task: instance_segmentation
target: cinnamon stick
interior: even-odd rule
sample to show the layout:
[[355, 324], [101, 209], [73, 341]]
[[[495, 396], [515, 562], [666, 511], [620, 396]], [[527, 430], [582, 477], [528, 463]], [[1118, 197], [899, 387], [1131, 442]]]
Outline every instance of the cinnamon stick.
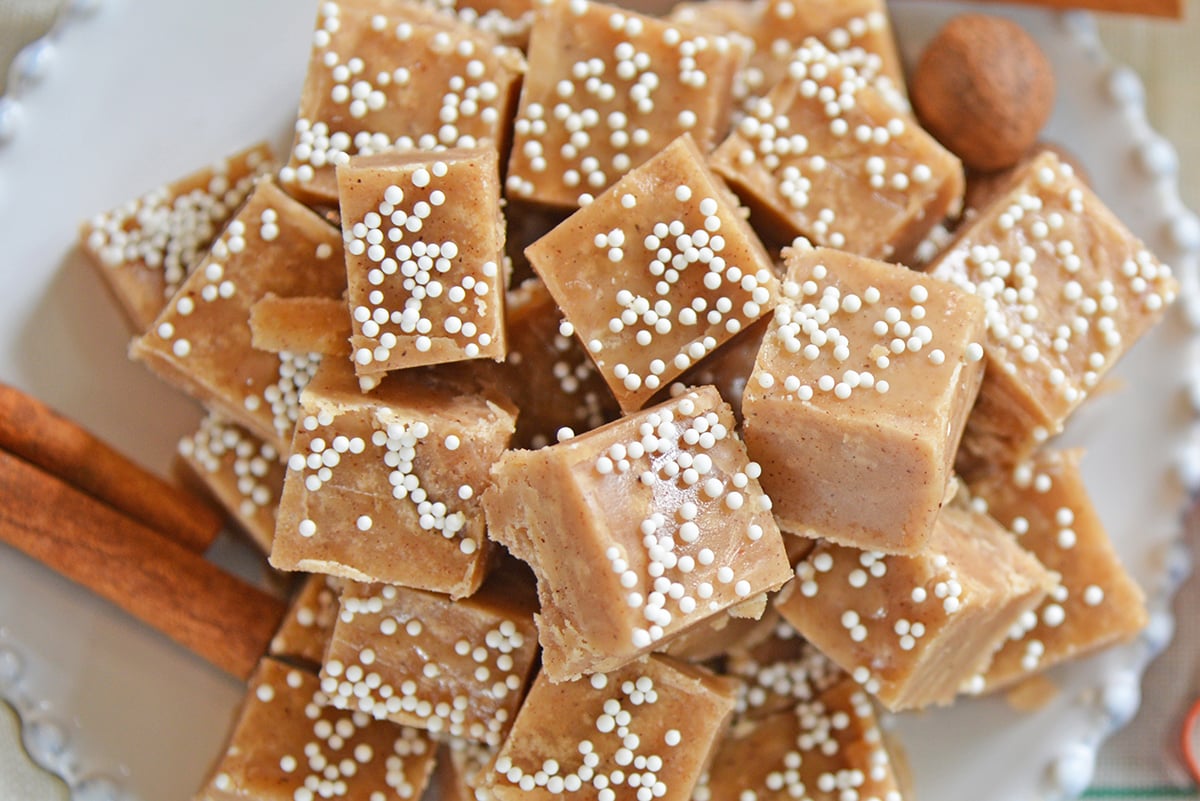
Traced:
[[0, 448], [37, 466], [150, 528], [199, 553], [205, 551], [224, 525], [221, 515], [196, 497], [179, 489], [138, 465], [76, 423], [53, 410], [37, 399], [13, 387], [0, 383]]
[[161, 535], [45, 471], [9, 453], [0, 451], [0, 539], [107, 599], [216, 666], [243, 680], [249, 677], [281, 621], [286, 605], [280, 600], [227, 573], [194, 552]]

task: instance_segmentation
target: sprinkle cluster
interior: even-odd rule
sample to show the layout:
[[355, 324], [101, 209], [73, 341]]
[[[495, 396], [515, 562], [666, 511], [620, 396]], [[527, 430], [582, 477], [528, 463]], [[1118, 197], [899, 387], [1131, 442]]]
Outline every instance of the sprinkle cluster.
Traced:
[[252, 519], [264, 512], [273, 517], [277, 508], [281, 487], [273, 481], [272, 471], [280, 462], [280, 455], [274, 446], [261, 440], [240, 427], [213, 415], [208, 415], [202, 421], [197, 431], [179, 442], [179, 453], [197, 464], [210, 475], [229, 470], [235, 479], [235, 488], [242, 499], [237, 510], [243, 519]]
[[496, 260], [471, 261], [472, 244], [447, 236], [448, 226], [439, 211], [458, 200], [438, 186], [451, 170], [447, 163], [439, 160], [408, 173], [409, 189], [396, 184], [387, 185], [375, 209], [343, 227], [348, 267], [351, 272], [352, 315], [355, 331], [368, 342], [355, 344], [354, 361], [362, 369], [396, 367], [393, 351], [411, 344], [419, 354], [429, 353], [436, 338], [454, 339], [466, 358], [475, 358], [492, 345], [500, 270]]
[[[322, 671], [322, 687], [336, 707], [364, 711], [379, 719], [390, 719], [428, 729], [432, 733], [464, 738], [495, 748], [507, 730], [515, 699], [524, 684], [524, 672], [528, 667], [525, 636], [512, 619], [495, 620], [479, 642], [460, 637], [452, 645], [426, 633], [426, 625], [436, 625], [438, 633], [450, 628], [456, 611], [449, 608], [438, 610], [405, 601], [397, 587], [386, 584], [368, 595], [343, 596], [338, 631]], [[353, 649], [336, 647], [344, 626], [369, 627], [366, 633], [375, 646]], [[421, 621], [422, 608], [443, 618], [429, 623]], [[457, 621], [464, 628], [472, 627], [473, 621]], [[441, 647], [451, 647], [454, 653], [438, 653]]]
[[[593, 467], [598, 477], [632, 475], [654, 495], [654, 511], [641, 522], [639, 532], [643, 553], [632, 559], [624, 545], [611, 544], [605, 553], [610, 567], [626, 590], [625, 601], [631, 608], [640, 609], [646, 625], [633, 627], [630, 640], [636, 648], [648, 648], [669, 630], [677, 630], [691, 615], [706, 616], [728, 604], [720, 599], [720, 588], [727, 587], [741, 600], [755, 592], [755, 587], [712, 549], [742, 558], [743, 548], [728, 549], [711, 540], [719, 521], [746, 508], [739, 522], [747, 545], [760, 541], [764, 535], [764, 527], [754, 520], [755, 512], [769, 512], [772, 502], [756, 485], [760, 469], [753, 461], [738, 469], [720, 463], [709, 454], [732, 434], [713, 410], [700, 414], [693, 398], [684, 396], [674, 406], [648, 413], [637, 429], [639, 438], [613, 444], [598, 454]], [[646, 563], [644, 576], [630, 564]]]

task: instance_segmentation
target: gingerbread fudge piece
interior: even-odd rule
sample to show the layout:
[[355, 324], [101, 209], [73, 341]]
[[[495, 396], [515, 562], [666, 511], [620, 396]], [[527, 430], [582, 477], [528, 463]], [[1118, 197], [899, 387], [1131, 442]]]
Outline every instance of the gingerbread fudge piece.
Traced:
[[533, 617], [537, 607], [533, 587], [495, 574], [472, 597], [455, 601], [443, 595], [389, 585], [349, 583], [340, 598], [340, 611], [321, 673], [322, 686], [335, 706], [366, 712], [376, 717], [427, 730], [436, 735], [470, 739], [496, 748], [508, 731], [519, 707], [537, 655], [537, 634]]
[[1021, 168], [1006, 194], [995, 200], [961, 231], [953, 244], [927, 271], [978, 295], [987, 306], [986, 374], [977, 404], [968, 421], [958, 467], [968, 477], [997, 465], [1014, 465], [1063, 428], [1064, 422], [1125, 352], [1160, 319], [1178, 292], [1170, 268], [1160, 263], [1054, 153], [1045, 151]]
[[490, 551], [479, 497], [489, 484], [489, 468], [500, 456], [514, 431], [515, 411], [503, 397], [485, 391], [462, 374], [425, 368], [390, 373], [373, 393], [361, 394], [349, 362], [327, 358], [302, 397], [304, 409], [292, 443], [270, 563], [280, 569], [328, 573], [358, 581], [391, 583], [464, 597], [477, 590], [485, 574]]
[[225, 750], [196, 801], [293, 801], [297, 799], [340, 796], [351, 799], [383, 798], [420, 799], [432, 773], [437, 746], [424, 732], [328, 707], [314, 675], [265, 657], [249, 682], [248, 691]]
[[262, 351], [254, 349], [248, 320], [251, 308], [263, 296], [341, 298], [346, 285], [340, 234], [320, 217], [281, 191], [272, 181], [262, 179], [244, 205], [144, 336], [131, 343], [130, 354], [165, 380], [199, 399], [210, 409], [250, 430], [281, 452], [286, 454], [299, 409], [299, 394], [320, 362], [320, 354]]
[[528, 71], [521, 92], [505, 186], [510, 196], [552, 206], [575, 207], [587, 204], [624, 174], [646, 161], [685, 132], [706, 152], [724, 135], [731, 109], [733, 79], [745, 56], [744, 51], [723, 36], [712, 36], [615, 6], [583, 0], [553, 0], [538, 10], [530, 34]]
[[964, 189], [963, 165], [905, 113], [898, 110], [837, 54], [813, 39], [798, 49], [785, 78], [751, 107], [730, 136], [712, 154], [712, 164], [751, 209], [755, 227], [785, 242], [802, 235], [815, 244], [888, 260], [906, 259], [936, 224], [959, 210]]
[[686, 134], [621, 179], [587, 208], [581, 209], [526, 250], [527, 255], [625, 411], [640, 409], [660, 388], [771, 310], [777, 299], [778, 285], [768, 253], [740, 214], [736, 200], [706, 166], [694, 141]]
[[1121, 564], [1087, 492], [1080, 471], [1081, 451], [1040, 451], [1011, 470], [998, 471], [970, 484], [976, 503], [1017, 535], [1017, 542], [1060, 578], [1042, 605], [1022, 616], [984, 674], [968, 685], [969, 690], [983, 692], [1012, 685], [1033, 673], [1133, 637], [1148, 623], [1143, 593]]
[[757, 101], [787, 75], [789, 65], [809, 39], [815, 39], [853, 69], [899, 111], [908, 111], [903, 68], [884, 0], [768, 0], [764, 2], [745, 2], [741, 0], [705, 0], [677, 5], [669, 15], [672, 20], [701, 27], [712, 34], [726, 30], [749, 40], [752, 52], [735, 85], [735, 96], [742, 111], [749, 111]]
[[269, 656], [302, 666], [316, 675], [323, 663], [339, 610], [339, 597], [345, 580], [322, 574], [311, 574], [304, 579], [268, 648]]
[[905, 268], [829, 249], [786, 250], [788, 273], [784, 294], [761, 348], [743, 400], [744, 434], [751, 457], [763, 466], [762, 485], [775, 502], [775, 517], [784, 531], [890, 553], [914, 553], [924, 546], [943, 501], [951, 493], [955, 452], [982, 377], [983, 306], [978, 299], [952, 285]]
[[848, 799], [874, 799], [878, 801], [901, 801], [900, 772], [888, 748], [870, 697], [850, 679], [844, 679], [810, 700], [800, 701], [793, 707], [756, 720], [735, 725], [728, 736], [722, 741], [710, 768], [693, 795], [691, 801], [716, 801], [753, 798], [759, 801], [844, 801]]
[[425, 153], [395, 153], [355, 157], [336, 170], [353, 332], [351, 342], [356, 373], [376, 379], [389, 370], [477, 358], [503, 359], [506, 352], [504, 318], [504, 219], [500, 207], [498, 158], [494, 149], [484, 147]]
[[577, 433], [586, 432], [619, 417], [620, 409], [608, 386], [576, 337], [563, 332], [563, 316], [543, 283], [537, 279], [530, 279], [508, 294], [506, 304], [509, 354], [497, 371], [501, 385], [520, 411], [512, 446], [523, 448], [539, 448], [556, 441], [558, 432], [565, 427]]
[[262, 142], [151, 191], [108, 212], [98, 214], [80, 227], [80, 242], [138, 334], [145, 332], [253, 189], [256, 179], [271, 168], [274, 157], [269, 146]]
[[996, 648], [1021, 616], [1038, 605], [1054, 585], [1054, 576], [1017, 545], [1009, 533], [988, 516], [948, 505], [942, 512], [924, 550], [916, 556], [895, 556], [822, 542], [796, 569], [796, 580], [776, 597], [776, 609], [807, 639], [891, 710], [920, 708], [952, 702], [962, 683], [987, 667]]
[[733, 705], [735, 681], [659, 656], [653, 656], [606, 674], [602, 673], [556, 684], [543, 673], [536, 678], [514, 724], [483, 784], [496, 801], [548, 801], [595, 788], [599, 798], [614, 801], [639, 801], [648, 796], [665, 801], [687, 801], [718, 740], [724, 733]]
[[275, 528], [275, 516], [284, 481], [285, 468], [275, 447], [241, 426], [224, 420], [217, 415], [209, 414], [201, 422], [197, 431], [181, 439], [178, 445], [178, 453], [194, 474], [264, 552], [269, 554]]
[[434, 780], [438, 788], [440, 801], [493, 801], [490, 792], [481, 786], [499, 749], [461, 738], [449, 738], [442, 746], [438, 754], [436, 771]]
[[287, 165], [280, 171], [280, 183], [291, 193], [311, 203], [333, 203], [338, 195], [334, 167], [344, 166], [350, 157], [394, 150], [428, 150], [486, 145], [502, 151], [524, 62], [521, 52], [446, 13], [406, 0], [339, 0], [321, 3], [315, 27], [312, 53], [301, 97], [292, 148]]
[[706, 619], [782, 585], [791, 575], [782, 540], [757, 479], [759, 467], [749, 461], [733, 429], [732, 413], [713, 388], [707, 387], [539, 451], [508, 451], [492, 471], [495, 483], [483, 496], [490, 536], [532, 567], [537, 577], [541, 610], [537, 620], [545, 673], [556, 682], [586, 673], [611, 670], [668, 643], [672, 637]]
[[769, 633], [765, 638], [731, 652], [726, 659], [726, 673], [742, 680], [744, 685], [739, 693], [736, 715], [738, 720], [762, 718], [794, 707], [797, 703], [814, 701], [820, 694], [848, 676], [845, 672], [804, 638], [772, 608]]

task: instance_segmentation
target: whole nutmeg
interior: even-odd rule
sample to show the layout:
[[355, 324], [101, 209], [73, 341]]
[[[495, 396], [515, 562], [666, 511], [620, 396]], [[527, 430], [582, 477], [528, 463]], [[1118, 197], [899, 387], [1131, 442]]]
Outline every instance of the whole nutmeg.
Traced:
[[964, 14], [951, 19], [927, 45], [909, 81], [911, 100], [919, 120], [933, 136], [971, 168], [982, 171], [995, 171], [1015, 165], [1034, 145], [1053, 108], [1055, 90], [1053, 69], [1039, 46], [1019, 25], [1002, 18], [979, 14]]

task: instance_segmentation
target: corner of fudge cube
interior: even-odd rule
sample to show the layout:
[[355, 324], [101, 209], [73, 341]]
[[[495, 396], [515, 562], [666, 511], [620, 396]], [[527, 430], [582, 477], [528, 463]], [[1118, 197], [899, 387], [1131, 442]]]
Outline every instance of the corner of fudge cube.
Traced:
[[250, 798], [266, 801], [291, 801], [297, 798], [316, 797], [342, 786], [348, 798], [394, 797], [417, 800], [425, 790], [433, 771], [436, 746], [426, 733], [328, 707], [316, 676], [268, 657], [263, 659], [249, 681], [247, 692], [225, 747], [197, 801], [239, 801]]
[[713, 35], [613, 5], [585, 0], [552, 0], [537, 10], [530, 34], [527, 75], [522, 85], [506, 179], [508, 196], [552, 206], [577, 207], [586, 205], [624, 174], [636, 168], [682, 134], [690, 134], [705, 152], [723, 135], [732, 109], [732, 90], [735, 74], [746, 55], [740, 46], [725, 36]]
[[494, 36], [425, 4], [403, 0], [339, 0], [321, 3], [316, 18], [310, 59], [300, 99], [291, 150], [278, 178], [289, 193], [312, 205], [335, 204], [338, 192], [335, 171], [352, 157], [389, 151], [436, 150], [484, 145], [503, 152], [525, 62], [520, 50], [501, 44]]
[[344, 580], [324, 574], [310, 574], [305, 577], [290, 603], [287, 611], [268, 647], [268, 655], [284, 662], [302, 667], [315, 675], [322, 665], [339, 612], [339, 600]]
[[[536, 678], [509, 734], [481, 784], [495, 801], [550, 801], [587, 787], [610, 786], [613, 801], [631, 801], [639, 797], [637, 788], [604, 780], [636, 769], [641, 786], [663, 801], [687, 801], [728, 724], [734, 703], [736, 681], [662, 656], [651, 656], [609, 672], [557, 683], [542, 673]], [[546, 765], [554, 765], [558, 770], [546, 771]]]
[[778, 283], [769, 254], [744, 219], [733, 195], [707, 167], [691, 135], [684, 134], [526, 249], [530, 262], [560, 307], [568, 325], [591, 357], [625, 412], [639, 409], [676, 377], [769, 312], [778, 299]]
[[1088, 492], [1081, 469], [1084, 453], [1080, 450], [1041, 450], [1013, 468], [996, 471], [969, 484], [974, 502], [1014, 533], [1017, 543], [1032, 554], [1059, 578], [1045, 600], [1020, 618], [984, 673], [968, 685], [972, 691], [987, 692], [1008, 687], [1061, 663], [1134, 638], [1149, 622], [1143, 592], [1122, 564]]
[[326, 359], [303, 395], [304, 409], [293, 437], [270, 562], [279, 569], [327, 573], [358, 581], [391, 583], [465, 598], [479, 588], [489, 565], [490, 543], [485, 536], [480, 496], [490, 483], [489, 469], [507, 446], [514, 430], [516, 413], [506, 399], [469, 380], [461, 372], [423, 368], [390, 373], [372, 393], [362, 394], [348, 360]]
[[781, 536], [757, 480], [758, 472], [735, 433], [731, 411], [712, 387], [706, 387], [560, 443], [534, 451], [507, 451], [493, 469], [493, 486], [483, 495], [489, 536], [531, 566], [537, 578], [540, 610], [537, 620], [545, 673], [554, 681], [570, 680], [586, 673], [609, 671], [664, 646], [674, 637], [717, 614], [780, 587], [791, 575]]
[[982, 378], [983, 303], [951, 284], [902, 267], [827, 248], [786, 250], [787, 277], [783, 299], [776, 308], [743, 397], [744, 435], [749, 455], [762, 466], [762, 486], [773, 499], [775, 516], [784, 531], [888, 553], [916, 553], [925, 546], [940, 508], [954, 491], [953, 465], [962, 432]]
[[796, 579], [775, 598], [776, 608], [789, 623], [891, 711], [950, 704], [968, 679], [987, 668], [997, 647], [1021, 616], [1038, 605], [1052, 589], [1056, 579], [1032, 555], [1020, 548], [1004, 528], [986, 515], [949, 504], [940, 514], [932, 536], [922, 552], [911, 556], [888, 555], [823, 542], [796, 569]]
[[506, 351], [504, 316], [504, 274], [505, 223], [500, 200], [498, 157], [493, 147], [390, 154], [354, 157], [337, 169], [338, 194], [346, 255], [347, 291], [352, 327], [351, 343], [356, 373], [376, 377], [391, 370], [480, 358], [503, 361]]
[[751, 221], [765, 234], [785, 241], [803, 235], [815, 244], [889, 260], [906, 260], [933, 227], [960, 210], [965, 183], [961, 162], [921, 128], [911, 115], [899, 109], [862, 78], [845, 56], [810, 38], [796, 50], [781, 81], [751, 105], [728, 138], [711, 155], [712, 164], [751, 209]]
[[1013, 176], [1008, 189], [983, 209], [927, 271], [979, 296], [987, 306], [986, 374], [977, 406], [967, 423], [958, 469], [968, 478], [995, 465], [1014, 465], [1063, 428], [1066, 420], [1128, 349], [1161, 318], [1179, 291], [1170, 268], [1160, 262], [1052, 150], [1033, 158]]

